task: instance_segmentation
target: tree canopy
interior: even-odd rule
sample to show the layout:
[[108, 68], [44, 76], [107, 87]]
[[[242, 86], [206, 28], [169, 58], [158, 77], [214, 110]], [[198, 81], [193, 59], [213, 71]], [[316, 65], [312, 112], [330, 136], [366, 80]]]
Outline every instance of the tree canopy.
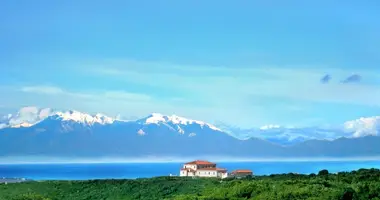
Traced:
[[318, 175], [314, 174], [307, 175], [297, 174], [281, 174], [266, 176], [256, 176], [243, 179], [230, 179], [198, 178], [194, 179], [185, 177], [159, 177], [146, 179], [126, 180], [99, 180], [77, 181], [50, 181], [17, 183], [5, 185], [0, 183], [0, 199], [15, 200], [117, 200], [133, 200], [137, 199], [148, 200], [160, 200], [164, 199], [183, 200], [238, 200], [242, 199], [261, 200], [295, 200], [299, 199], [314, 200], [380, 200], [380, 170], [376, 169], [362, 169], [355, 171], [332, 174], [327, 171], [321, 170]]

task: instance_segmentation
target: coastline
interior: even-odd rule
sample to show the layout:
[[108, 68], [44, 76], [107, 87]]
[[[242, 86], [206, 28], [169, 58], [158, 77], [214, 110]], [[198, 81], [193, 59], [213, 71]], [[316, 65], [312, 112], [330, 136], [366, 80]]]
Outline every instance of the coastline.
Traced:
[[[79, 163], [69, 164], [65, 163], [61, 164], [57, 163], [47, 164], [0, 164], [0, 177], [21, 177], [38, 181], [41, 180], [73, 180], [114, 179], [125, 179], [148, 178], [160, 176], [179, 175], [180, 170], [183, 163], [175, 162], [167, 163]], [[331, 173], [337, 173], [343, 171], [349, 171], [361, 169], [380, 168], [380, 161], [353, 161], [349, 162], [343, 161], [309, 162], [301, 161], [303, 162], [217, 162], [218, 166], [226, 169], [230, 172], [237, 169], [247, 169], [252, 170], [254, 175], [263, 175], [291, 173], [304, 174], [310, 174], [326, 168]]]
[[290, 157], [256, 158], [255, 157], [251, 158], [222, 157], [211, 157], [205, 156], [193, 158], [193, 157], [178, 158], [174, 157], [156, 157], [132, 158], [120, 158], [116, 157], [114, 158], [110, 157], [104, 158], [100, 157], [90, 158], [85, 157], [81, 158], [74, 157], [74, 158], [69, 157], [65, 158], [50, 157], [38, 156], [29, 156], [22, 157], [15, 156], [11, 157], [0, 157], [0, 165], [28, 164], [111, 164], [136, 163], [140, 164], [147, 163], [147, 164], [154, 163], [180, 163], [185, 162], [189, 160], [195, 160], [199, 159], [204, 160], [212, 160], [215, 162], [280, 162], [343, 162], [350, 161], [348, 162], [376, 161], [380, 161], [380, 156], [356, 157]]

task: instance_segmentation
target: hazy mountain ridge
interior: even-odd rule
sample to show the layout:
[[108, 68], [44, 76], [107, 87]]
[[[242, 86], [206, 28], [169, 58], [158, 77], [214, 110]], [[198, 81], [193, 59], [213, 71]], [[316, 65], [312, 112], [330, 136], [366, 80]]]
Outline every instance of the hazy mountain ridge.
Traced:
[[348, 138], [358, 138], [368, 136], [378, 136], [380, 132], [380, 117], [376, 116], [372, 117], [362, 118], [345, 122], [337, 126], [332, 127], [284, 127], [276, 125], [269, 125], [258, 128], [243, 129], [238, 127], [230, 126], [225, 124], [221, 124], [222, 130], [232, 135], [237, 138], [242, 139], [250, 138], [252, 137], [261, 138], [268, 141], [283, 145], [292, 145], [311, 140], [335, 140], [343, 137]]
[[53, 109], [47, 108], [42, 109], [31, 106], [22, 108], [17, 113], [4, 115], [0, 120], [0, 129], [9, 127], [16, 128], [32, 126], [40, 122], [49, 117], [59, 118], [65, 121], [70, 120], [90, 126], [97, 124], [103, 125], [117, 123], [123, 123], [129, 121], [134, 121], [141, 124], [171, 124], [170, 127], [180, 133], [184, 133], [184, 131], [180, 126], [192, 124], [194, 123], [227, 133], [239, 139], [256, 138], [260, 138], [277, 144], [286, 145], [291, 145], [310, 140], [317, 139], [322, 139], [333, 140], [342, 137], [360, 137], [368, 135], [378, 135], [380, 128], [380, 117], [378, 116], [357, 119], [345, 122], [335, 127], [329, 127], [325, 128], [319, 127], [286, 127], [278, 125], [265, 125], [258, 128], [243, 129], [238, 127], [231, 126], [220, 122], [215, 126], [201, 121], [188, 119], [174, 115], [169, 116], [155, 113], [143, 118], [134, 120], [123, 120], [118, 116], [113, 118], [99, 113], [92, 115], [73, 110], [63, 111], [58, 111]]
[[[41, 120], [37, 120], [29, 126], [8, 126], [0, 130], [0, 156], [33, 156], [86, 157], [102, 157], [106, 156], [119, 157], [160, 156], [165, 157], [170, 156], [175, 157], [202, 156], [249, 157], [261, 158], [276, 157], [344, 157], [367, 156], [380, 156], [380, 137], [370, 136], [322, 140], [309, 135], [308, 139], [303, 139], [302, 136], [313, 130], [324, 131], [312, 128], [308, 129], [283, 128], [279, 126], [268, 126], [264, 128], [251, 130], [261, 133], [273, 133], [273, 137], [265, 140], [250, 136], [243, 139], [239, 139], [210, 124], [173, 115], [167, 116], [155, 113], [141, 119], [133, 121], [119, 120], [98, 114], [90, 115], [74, 111], [55, 112]], [[282, 146], [283, 141], [274, 141], [276, 134], [290, 135], [289, 130], [298, 131], [301, 138], [297, 137], [292, 140], [300, 140], [289, 146]], [[39, 112], [34, 112], [36, 116], [40, 116]], [[315, 136], [321, 133], [315, 132]]]
[[228, 127], [226, 124], [222, 130], [232, 135], [237, 138], [241, 139], [245, 139], [254, 137], [263, 139], [277, 144], [284, 145], [292, 145], [300, 143], [305, 141], [312, 140], [332, 140], [337, 139], [341, 137], [353, 137], [342, 129], [330, 129], [314, 127], [298, 128], [288, 127], [290, 128], [284, 127], [260, 128], [243, 129], [236, 127]]

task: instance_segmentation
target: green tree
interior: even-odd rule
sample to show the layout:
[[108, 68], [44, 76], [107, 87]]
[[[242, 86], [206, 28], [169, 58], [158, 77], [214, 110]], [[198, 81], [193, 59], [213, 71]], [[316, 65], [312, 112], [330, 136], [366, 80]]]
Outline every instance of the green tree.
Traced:
[[355, 190], [351, 188], [347, 188], [344, 192], [341, 198], [339, 199], [344, 200], [352, 200], [354, 196], [355, 192]]
[[329, 171], [325, 169], [321, 170], [318, 172], [319, 177], [320, 176], [324, 176], [329, 174]]

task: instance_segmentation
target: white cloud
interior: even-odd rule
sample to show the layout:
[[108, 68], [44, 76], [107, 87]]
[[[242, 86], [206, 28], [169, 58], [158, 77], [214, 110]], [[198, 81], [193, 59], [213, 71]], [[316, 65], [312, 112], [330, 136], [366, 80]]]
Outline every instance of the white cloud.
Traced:
[[107, 98], [117, 99], [124, 100], [141, 101], [148, 101], [152, 99], [151, 96], [143, 94], [131, 93], [123, 91], [109, 91], [104, 93], [104, 97]]
[[[195, 118], [202, 120], [211, 119], [209, 111], [203, 108], [205, 107], [186, 107], [186, 99], [176, 98], [177, 97], [163, 99], [157, 98], [147, 94], [130, 92], [121, 90], [95, 91], [97, 90], [87, 91], [72, 91], [58, 87], [34, 86], [26, 86], [18, 89], [4, 91], [0, 90], [0, 92], [7, 93], [2, 100], [6, 106], [14, 110], [25, 105], [35, 105], [39, 107], [48, 107], [60, 110], [70, 109], [79, 110], [84, 112], [95, 113], [101, 112], [111, 116], [124, 116], [123, 119], [128, 119], [133, 116], [134, 120], [136, 118], [145, 116], [153, 112], [159, 112], [165, 114], [172, 114], [183, 113], [185, 116], [194, 117], [191, 113], [196, 113], [207, 117], [199, 117], [195, 116]], [[46, 91], [60, 91], [59, 93], [55, 92], [45, 92], [44, 88], [54, 88], [54, 90], [50, 89]]]
[[26, 86], [21, 88], [21, 91], [26, 92], [34, 93], [47, 94], [61, 94], [65, 92], [60, 88], [51, 86]]
[[380, 116], [376, 116], [372, 117], [363, 117], [355, 120], [349, 121], [347, 121], [344, 125], [344, 127], [347, 132], [349, 132], [353, 133], [353, 137], [360, 137], [368, 135], [378, 135], [380, 132]]
[[19, 112], [22, 113], [31, 113], [35, 114], [39, 112], [39, 109], [36, 107], [32, 106], [29, 106], [21, 108]]
[[94, 100], [111, 99], [125, 101], [146, 101], [151, 100], [151, 97], [148, 95], [136, 93], [132, 93], [124, 91], [108, 91], [86, 92], [76, 92], [65, 90], [61, 88], [53, 86], [26, 86], [21, 88], [21, 91], [24, 92], [37, 94], [48, 95], [58, 95], [65, 96], [71, 98], [84, 98], [90, 100]]
[[24, 126], [29, 124], [33, 124], [43, 119], [47, 116], [53, 113], [52, 109], [40, 109], [36, 107], [32, 106], [26, 106], [28, 107], [24, 107], [20, 108], [16, 114], [9, 114], [3, 118], [3, 123], [7, 124], [11, 126], [16, 126], [24, 124]]
[[[105, 76], [110, 76], [121, 81], [124, 80], [131, 82], [180, 91], [185, 91], [189, 94], [196, 96], [201, 100], [212, 102], [214, 104], [235, 105], [245, 103], [251, 99], [263, 97], [266, 98], [285, 98], [291, 100], [298, 100], [311, 102], [332, 103], [340, 103], [371, 106], [380, 106], [380, 87], [376, 85], [356, 84], [358, 85], [346, 85], [339, 82], [332, 82], [329, 84], [320, 84], [320, 77], [326, 73], [326, 71], [333, 75], [338, 80], [342, 77], [346, 77], [349, 73], [341, 69], [309, 67], [275, 67], [271, 66], [251, 67], [221, 67], [199, 66], [185, 66], [162, 63], [154, 63], [131, 61], [114, 61], [107, 64], [94, 66], [92, 71], [93, 75], [104, 77]], [[371, 79], [375, 79], [380, 78], [375, 72], [361, 70], [359, 73], [364, 77]]]
[[80, 93], [67, 91], [59, 87], [53, 86], [35, 85], [33, 86], [27, 86], [21, 87], [20, 91], [28, 93], [38, 94], [47, 95], [54, 95], [59, 96], [57, 95], [70, 96], [84, 98], [92, 98], [93, 96], [92, 94]]
[[[111, 80], [120, 84], [142, 85], [171, 94], [179, 94], [175, 98], [186, 100], [182, 103], [177, 102], [177, 108], [156, 106], [154, 112], [158, 112], [157, 107], [161, 107], [164, 113], [170, 112], [190, 116], [197, 119], [203, 117], [207, 120], [223, 121], [248, 127], [256, 127], [260, 124], [280, 123], [286, 125], [301, 125], [306, 122], [317, 126], [316, 122], [311, 122], [308, 118], [317, 118], [322, 119], [318, 123], [329, 123], [324, 116], [313, 116], [313, 112], [318, 107], [314, 105], [359, 106], [371, 106], [380, 107], [380, 86], [371, 83], [380, 78], [380, 74], [372, 70], [359, 69], [354, 72], [364, 77], [360, 84], [343, 84], [339, 81], [354, 73], [343, 68], [335, 68], [323, 66], [260, 66], [256, 67], [250, 66], [189, 66], [166, 63], [114, 60], [112, 61], [98, 62], [94, 65], [90, 64], [85, 67], [86, 74], [91, 77]], [[320, 84], [320, 78], [327, 73], [335, 78], [328, 84]], [[348, 120], [341, 116], [341, 121]]]
[[[277, 66], [244, 67], [208, 66], [189, 66], [166, 63], [130, 61], [126, 60], [108, 60], [89, 63], [68, 64], [73, 67], [64, 70], [73, 71], [84, 80], [82, 87], [87, 89], [82, 91], [75, 91], [73, 89], [41, 85], [24, 86], [20, 91], [24, 94], [17, 94], [13, 91], [8, 91], [9, 97], [5, 98], [4, 105], [20, 105], [30, 104], [63, 109], [75, 109], [92, 112], [103, 112], [111, 116], [119, 114], [126, 117], [133, 116], [139, 117], [154, 112], [158, 112], [166, 114], [176, 114], [209, 122], [222, 121], [242, 126], [253, 127], [263, 124], [299, 124], [301, 120], [309, 120], [305, 117], [316, 117], [321, 118], [321, 116], [311, 116], [315, 103], [329, 103], [353, 105], [374, 106], [380, 107], [380, 87], [366, 84], [365, 80], [379, 78], [380, 74], [363, 70], [355, 72], [366, 78], [359, 84], [344, 84], [332, 81], [328, 84], [320, 84], [320, 77], [327, 73], [332, 75], [335, 80], [340, 80], [352, 73], [339, 69], [333, 69], [315, 66], [311, 67]], [[291, 118], [283, 113], [297, 113], [297, 117]], [[138, 89], [141, 93], [132, 92], [124, 89], [129, 88]], [[103, 84], [99, 85], [99, 81], [105, 83], [102, 89]], [[12, 95], [17, 100], [11, 100]], [[305, 115], [307, 109], [310, 115]]]

